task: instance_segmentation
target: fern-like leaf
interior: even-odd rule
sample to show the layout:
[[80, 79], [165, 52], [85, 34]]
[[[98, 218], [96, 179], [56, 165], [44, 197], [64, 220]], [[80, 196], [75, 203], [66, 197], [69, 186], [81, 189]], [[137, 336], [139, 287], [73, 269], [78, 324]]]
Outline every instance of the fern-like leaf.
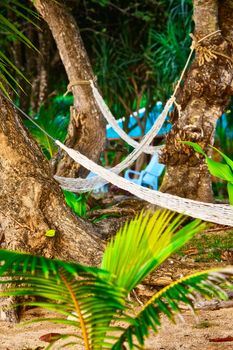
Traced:
[[[124, 300], [122, 296], [122, 291], [118, 288], [113, 288], [108, 282], [109, 278], [106, 277], [109, 273], [96, 268], [88, 267], [72, 263], [68, 263], [58, 260], [53, 260], [21, 253], [11, 252], [4, 250], [0, 250], [0, 276], [5, 277], [0, 283], [9, 286], [4, 291], [0, 293], [0, 296], [25, 296], [29, 295], [42, 297], [51, 300], [47, 302], [33, 302], [29, 304], [44, 307], [66, 316], [73, 316], [73, 312], [77, 315], [75, 321], [64, 320], [60, 319], [59, 321], [65, 324], [69, 323], [82, 331], [82, 337], [84, 341], [84, 345], [87, 350], [93, 348], [93, 338], [96, 344], [94, 348], [97, 349], [98, 339], [109, 331], [109, 326], [105, 324], [105, 318], [116, 314], [116, 310], [124, 310]], [[58, 321], [55, 317], [52, 321], [56, 322]], [[112, 330], [116, 330], [113, 326]]]
[[[233, 274], [233, 267], [229, 267], [200, 272], [183, 278], [167, 286], [154, 295], [139, 312], [136, 317], [131, 317], [130, 325], [125, 330], [120, 337], [117, 342], [113, 345], [112, 350], [122, 349], [123, 344], [127, 344], [130, 349], [134, 349], [137, 345], [144, 346], [145, 340], [148, 336], [151, 328], [156, 334], [161, 324], [161, 314], [166, 315], [171, 321], [175, 322], [174, 316], [182, 311], [180, 309], [180, 303], [185, 304], [194, 309], [194, 303], [197, 295], [200, 295], [205, 298], [209, 299], [215, 297], [225, 300], [228, 298], [223, 288], [233, 288], [232, 278]], [[130, 315], [127, 315], [128, 320], [130, 319]]]
[[115, 276], [115, 283], [126, 290], [128, 294], [139, 283], [153, 270], [163, 262], [169, 255], [173, 253], [181, 247], [198, 232], [203, 231], [204, 226], [199, 220], [195, 220], [181, 228], [181, 225], [184, 223], [185, 217], [165, 210], [163, 211], [157, 211], [152, 216], [149, 212], [145, 215], [142, 213], [134, 220], [124, 226], [111, 241], [108, 245], [105, 251], [101, 267], [105, 270], [111, 272], [111, 276]]

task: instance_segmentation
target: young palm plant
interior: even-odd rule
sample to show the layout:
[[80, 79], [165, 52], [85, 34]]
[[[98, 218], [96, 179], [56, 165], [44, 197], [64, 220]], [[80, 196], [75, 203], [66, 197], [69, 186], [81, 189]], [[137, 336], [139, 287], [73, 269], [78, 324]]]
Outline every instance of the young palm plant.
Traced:
[[[135, 314], [135, 305], [127, 300], [128, 295], [147, 275], [157, 267], [171, 254], [181, 247], [198, 232], [202, 231], [204, 226], [198, 219], [184, 225], [185, 217], [166, 211], [157, 212], [153, 215], [141, 213], [138, 217], [123, 227], [111, 241], [106, 248], [100, 268], [91, 267], [19, 253], [4, 250], [0, 250], [0, 276], [4, 277], [0, 282], [6, 286], [2, 296], [22, 296], [31, 295], [45, 298], [44, 301], [31, 302], [27, 304], [46, 308], [60, 313], [63, 317], [59, 318], [42, 319], [77, 327], [72, 339], [62, 346], [74, 346], [82, 343], [85, 350], [113, 349], [118, 350], [127, 348], [132, 349], [142, 349], [150, 329], [157, 331], [161, 324], [160, 315], [164, 314], [172, 321], [175, 314], [180, 312], [179, 303], [186, 304], [192, 307], [197, 293], [208, 298], [215, 296], [222, 299], [227, 299], [224, 289], [232, 286], [233, 268], [225, 268], [200, 272], [178, 280], [157, 293]], [[68, 338], [72, 334], [62, 334], [55, 337], [48, 347], [50, 349], [57, 340]], [[74, 316], [71, 320], [69, 316]]]

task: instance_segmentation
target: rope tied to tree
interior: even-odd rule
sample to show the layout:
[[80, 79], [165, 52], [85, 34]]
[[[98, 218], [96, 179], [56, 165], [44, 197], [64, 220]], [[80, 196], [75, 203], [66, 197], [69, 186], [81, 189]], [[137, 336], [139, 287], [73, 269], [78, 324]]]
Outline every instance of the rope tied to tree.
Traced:
[[207, 61], [207, 63], [212, 61], [211, 60], [215, 59], [219, 56], [231, 61], [232, 64], [233, 62], [232, 58], [228, 56], [223, 53], [212, 49], [213, 48], [208, 48], [202, 45], [202, 42], [206, 39], [214, 35], [222, 33], [221, 32], [221, 30], [218, 30], [205, 36], [199, 40], [195, 37], [195, 35], [191, 33], [190, 36], [192, 38], [192, 42], [191, 49], [193, 49], [199, 54], [198, 61], [199, 66], [201, 66], [205, 64]]
[[[167, 102], [162, 112], [155, 122], [151, 130], [145, 135], [140, 143], [136, 143], [135, 149], [124, 161], [113, 168], [108, 170], [92, 161], [79, 152], [66, 146], [56, 139], [55, 143], [69, 155], [72, 159], [99, 176], [90, 179], [70, 178], [55, 176], [55, 178], [60, 184], [63, 189], [75, 192], [87, 192], [106, 183], [110, 182], [115, 185], [130, 192], [138, 197], [151, 203], [174, 211], [182, 213], [208, 221], [233, 226], [233, 208], [228, 205], [216, 205], [192, 200], [179, 197], [173, 195], [152, 190], [135, 184], [117, 175], [143, 152], [149, 147], [155, 152], [156, 147], [148, 146], [162, 125], [171, 106], [175, 101], [175, 95], [190, 61], [192, 54], [195, 49], [195, 44], [192, 44], [191, 51], [176, 87], [172, 96]], [[31, 118], [27, 115], [8, 98], [6, 99], [27, 118], [29, 119], [49, 137], [53, 140], [55, 139], [44, 130]], [[85, 81], [81, 80], [71, 83], [72, 87], [79, 84], [90, 84], [94, 92], [98, 92], [92, 80]], [[102, 107], [103, 111], [109, 110], [99, 92], [95, 97], [99, 94], [101, 98], [99, 102]], [[218, 30], [197, 41], [199, 43], [206, 38], [219, 32]], [[120, 130], [130, 138], [120, 127]], [[114, 122], [117, 122], [113, 116]], [[107, 115], [106, 119], [110, 117]]]
[[92, 83], [90, 82], [95, 82], [97, 81], [97, 77], [94, 77], [94, 79], [86, 80], [79, 79], [74, 81], [71, 81], [67, 86], [67, 90], [63, 96], [65, 96], [70, 92], [72, 92], [72, 88], [79, 85], [89, 85]]

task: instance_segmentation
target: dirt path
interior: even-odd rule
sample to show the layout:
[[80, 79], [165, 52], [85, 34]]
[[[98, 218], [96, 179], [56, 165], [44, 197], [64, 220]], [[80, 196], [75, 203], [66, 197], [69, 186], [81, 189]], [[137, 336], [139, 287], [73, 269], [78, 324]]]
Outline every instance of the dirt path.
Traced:
[[[176, 326], [163, 317], [162, 329], [157, 336], [151, 335], [144, 350], [228, 350], [233, 349], [233, 342], [222, 342], [216, 343], [210, 342], [210, 339], [219, 338], [233, 337], [233, 308], [212, 311], [199, 311], [197, 320], [190, 312], [186, 311], [183, 315], [185, 323], [178, 319]], [[45, 348], [46, 343], [39, 340], [39, 337], [50, 332], [61, 333], [72, 332], [74, 329], [63, 326], [59, 326], [48, 323], [40, 323], [22, 327], [13, 326], [0, 321], [0, 350], [41, 350]], [[41, 311], [35, 309], [26, 312], [24, 321], [32, 318], [41, 316]], [[81, 347], [73, 347], [69, 349], [81, 349]], [[53, 349], [59, 349], [61, 346], [57, 346]]]

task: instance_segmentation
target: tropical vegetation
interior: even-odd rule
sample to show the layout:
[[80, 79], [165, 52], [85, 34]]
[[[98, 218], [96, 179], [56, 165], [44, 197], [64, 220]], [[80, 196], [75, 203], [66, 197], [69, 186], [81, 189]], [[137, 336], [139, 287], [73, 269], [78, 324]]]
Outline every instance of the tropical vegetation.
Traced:
[[187, 141], [183, 141], [182, 143], [187, 145], [193, 147], [194, 150], [204, 156], [206, 160], [208, 168], [211, 174], [212, 175], [222, 180], [227, 181], [227, 187], [229, 199], [230, 204], [233, 205], [233, 160], [231, 159], [225, 154], [216, 148], [214, 147], [210, 147], [215, 151], [220, 154], [223, 159], [225, 164], [221, 163], [222, 162], [217, 162], [207, 155], [199, 144]]
[[146, 276], [159, 266], [168, 257], [187, 242], [197, 233], [203, 230], [204, 226], [198, 219], [186, 224], [186, 218], [167, 211], [158, 212], [154, 214], [142, 213], [136, 218], [125, 225], [109, 243], [104, 253], [100, 269], [68, 262], [4, 250], [0, 250], [0, 275], [5, 278], [0, 280], [5, 287], [5, 291], [1, 292], [0, 296], [32, 296], [41, 298], [22, 304], [45, 308], [56, 312], [57, 316], [44, 319], [36, 319], [35, 322], [44, 321], [49, 321], [75, 327], [75, 331], [67, 334], [63, 333], [51, 338], [48, 350], [58, 341], [63, 340], [62, 346], [75, 346], [82, 343], [85, 349], [125, 349], [126, 344], [129, 349], [142, 349], [151, 329], [157, 334], [162, 324], [161, 315], [165, 315], [174, 323], [176, 314], [181, 312], [181, 304], [186, 305], [193, 308], [197, 294], [207, 298], [216, 297], [222, 299], [227, 299], [226, 288], [233, 288], [232, 278], [233, 268], [222, 268], [199, 272], [190, 276], [186, 276], [155, 293], [146, 303], [135, 310], [135, 303], [129, 300], [128, 296]]

